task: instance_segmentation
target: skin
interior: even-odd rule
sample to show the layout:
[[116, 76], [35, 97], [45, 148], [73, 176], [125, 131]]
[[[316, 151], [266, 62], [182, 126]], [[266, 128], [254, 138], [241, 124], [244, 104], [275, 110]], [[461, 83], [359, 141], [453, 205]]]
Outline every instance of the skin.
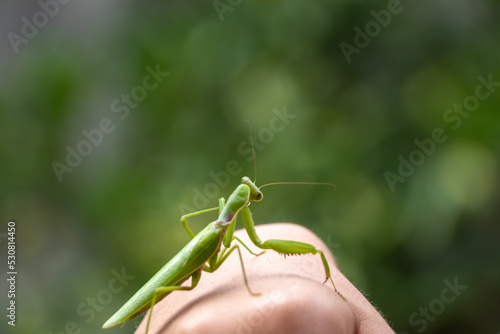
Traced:
[[[270, 239], [282, 239], [300, 241], [312, 244], [323, 250], [330, 266], [332, 277], [337, 289], [347, 299], [347, 303], [335, 292], [330, 282], [323, 283], [325, 275], [320, 255], [283, 256], [271, 250], [256, 258], [242, 248], [242, 255], [250, 288], [261, 295], [251, 296], [244, 285], [241, 267], [237, 254], [231, 254], [215, 273], [204, 273], [197, 287], [191, 291], [176, 291], [155, 305], [148, 333], [251, 333], [255, 334], [304, 333], [394, 333], [380, 314], [361, 293], [339, 270], [332, 254], [318, 236], [300, 225], [281, 223], [255, 226], [257, 233], [263, 241]], [[260, 250], [252, 244], [244, 230], [239, 230], [234, 233], [256, 253]], [[145, 333], [147, 318], [147, 314], [135, 333]], [[184, 285], [190, 286], [189, 279]]]

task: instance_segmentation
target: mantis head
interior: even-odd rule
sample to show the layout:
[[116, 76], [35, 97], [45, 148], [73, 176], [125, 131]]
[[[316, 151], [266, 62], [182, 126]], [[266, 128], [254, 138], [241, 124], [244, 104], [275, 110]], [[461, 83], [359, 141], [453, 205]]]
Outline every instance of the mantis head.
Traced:
[[263, 199], [263, 195], [259, 188], [246, 176], [242, 178], [241, 183], [247, 185], [250, 189], [249, 201], [260, 201]]

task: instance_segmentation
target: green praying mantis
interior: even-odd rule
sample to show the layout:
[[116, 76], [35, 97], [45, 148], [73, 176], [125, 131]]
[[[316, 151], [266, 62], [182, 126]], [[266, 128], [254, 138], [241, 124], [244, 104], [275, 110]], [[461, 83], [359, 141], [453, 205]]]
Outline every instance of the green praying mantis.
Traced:
[[[239, 186], [235, 189], [226, 202], [223, 198], [219, 199], [219, 206], [185, 215], [180, 218], [182, 224], [191, 238], [190, 242], [162, 268], [119, 309], [112, 317], [105, 322], [102, 328], [108, 328], [128, 321], [140, 315], [150, 308], [146, 331], [148, 332], [154, 305], [173, 291], [194, 289], [200, 280], [202, 272], [207, 272], [211, 273], [218, 269], [233, 251], [237, 249], [241, 265], [245, 285], [250, 295], [260, 295], [251, 291], [248, 283], [240, 249], [238, 244], [232, 245], [234, 239], [253, 255], [258, 256], [270, 249], [284, 255], [319, 254], [325, 270], [326, 278], [324, 282], [330, 280], [335, 291], [345, 300], [345, 299], [336, 288], [330, 274], [330, 269], [323, 251], [310, 244], [296, 241], [273, 239], [262, 242], [256, 232], [252, 215], [249, 206], [251, 202], [259, 202], [264, 198], [260, 188], [278, 183], [267, 184], [259, 188], [247, 177], [243, 177]], [[194, 235], [187, 223], [187, 218], [219, 209], [219, 216], [196, 235]], [[244, 227], [250, 239], [256, 247], [265, 250], [257, 255], [251, 251], [239, 238], [234, 235], [237, 214], [241, 214]], [[289, 182], [281, 182], [289, 184], [313, 184], [334, 185], [325, 183]], [[180, 285], [191, 277], [191, 286], [182, 286]]]

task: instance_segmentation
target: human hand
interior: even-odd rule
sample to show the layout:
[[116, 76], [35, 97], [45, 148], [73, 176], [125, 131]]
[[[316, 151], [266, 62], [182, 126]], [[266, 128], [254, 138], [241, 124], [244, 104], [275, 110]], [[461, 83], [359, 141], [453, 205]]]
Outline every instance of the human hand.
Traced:
[[[319, 255], [282, 256], [270, 249], [257, 258], [240, 246], [249, 286], [252, 291], [261, 295], [251, 296], [245, 286], [240, 262], [237, 254], [231, 254], [223, 264], [213, 273], [203, 272], [201, 279], [196, 288], [190, 291], [177, 291], [171, 294], [155, 305], [148, 333], [222, 333], [261, 334], [266, 333], [279, 334], [306, 333], [310, 334], [329, 333], [394, 333], [380, 314], [344, 275], [338, 270], [334, 257], [320, 238], [304, 227], [293, 224], [278, 223], [256, 226], [257, 233], [262, 240], [279, 239], [299, 241], [312, 244], [323, 251], [328, 261], [333, 281], [337, 289], [346, 299], [346, 302], [335, 292], [330, 281], [323, 283], [325, 276], [324, 268]], [[234, 233], [255, 253], [262, 251], [249, 240], [245, 230], [239, 230]], [[145, 333], [148, 313], [135, 333]]]

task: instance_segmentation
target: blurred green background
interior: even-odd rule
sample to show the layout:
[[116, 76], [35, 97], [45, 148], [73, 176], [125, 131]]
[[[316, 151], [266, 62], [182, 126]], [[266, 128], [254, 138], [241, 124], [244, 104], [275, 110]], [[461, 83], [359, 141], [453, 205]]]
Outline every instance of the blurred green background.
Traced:
[[[244, 175], [255, 176], [248, 146], [248, 126], [243, 120], [250, 120], [257, 143], [258, 184], [282, 181], [333, 182], [338, 187], [286, 186], [265, 188], [265, 201], [251, 207], [257, 223], [287, 221], [307, 226], [324, 240], [336, 256], [341, 269], [383, 313], [397, 333], [498, 333], [500, 329], [500, 241], [499, 213], [500, 92], [496, 86], [478, 88], [482, 80], [500, 81], [500, 11], [499, 1], [367, 1], [152, 1], [144, 3], [127, 1], [72, 1], [65, 4], [46, 0], [39, 3], [1, 2], [0, 7], [0, 238], [2, 277], [6, 271], [7, 221], [17, 222], [17, 327], [6, 325], [6, 279], [1, 277], [2, 333], [101, 332], [100, 327], [135, 291], [189, 240], [179, 221], [183, 209], [215, 206], [219, 196], [227, 197]], [[215, 184], [213, 174], [221, 178], [230, 161], [238, 167], [226, 184]], [[468, 286], [450, 303], [450, 293], [441, 296], [448, 283]], [[87, 155], [65, 168], [68, 150], [79, 150]], [[134, 321], [102, 333], [133, 333]], [[213, 218], [205, 216], [191, 221], [196, 231]], [[158, 76], [159, 82], [144, 78], [156, 69], [170, 74]], [[113, 277], [124, 270], [128, 276], [110, 289]], [[89, 131], [98, 145], [86, 145], [83, 130]], [[435, 130], [443, 129], [442, 144], [431, 139]], [[453, 111], [454, 104], [466, 104], [474, 111]], [[95, 133], [104, 119], [109, 133]], [[429, 154], [421, 153], [415, 141], [422, 141]], [[489, 97], [479, 100], [474, 97], [478, 90]], [[400, 166], [401, 161], [413, 161], [414, 167]], [[53, 163], [59, 164], [60, 183]]]

